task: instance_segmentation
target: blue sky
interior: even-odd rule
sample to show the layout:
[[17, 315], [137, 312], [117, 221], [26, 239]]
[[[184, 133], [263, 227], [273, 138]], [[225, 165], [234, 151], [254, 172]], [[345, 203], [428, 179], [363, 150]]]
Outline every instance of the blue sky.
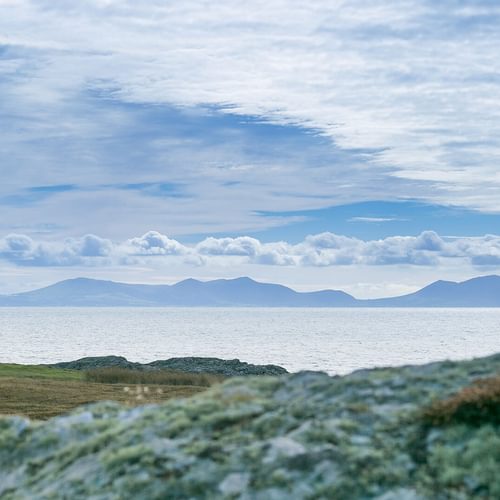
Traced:
[[189, 276], [205, 279], [246, 275], [303, 289], [343, 288], [361, 297], [403, 293], [438, 278], [457, 279], [500, 271], [500, 162], [500, 5], [493, 1], [368, 0], [299, 2], [278, 0], [247, 2], [222, 1], [208, 5], [200, 0], [182, 2], [90, 0], [80, 2], [58, 1], [2, 0], [0, 10], [0, 293], [12, 292], [79, 275], [140, 282], [169, 282]]

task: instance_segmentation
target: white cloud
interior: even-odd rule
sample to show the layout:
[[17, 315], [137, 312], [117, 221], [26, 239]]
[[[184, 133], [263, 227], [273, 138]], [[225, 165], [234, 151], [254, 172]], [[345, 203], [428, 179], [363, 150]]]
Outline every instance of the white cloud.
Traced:
[[182, 255], [187, 253], [187, 248], [175, 240], [171, 239], [164, 235], [156, 231], [150, 231], [143, 235], [143, 236], [130, 239], [124, 244], [125, 248], [129, 247], [129, 254], [136, 256], [145, 256], [174, 255]]
[[89, 234], [90, 235], [85, 235], [82, 239], [77, 241], [76, 245], [75, 252], [83, 257], [104, 257], [110, 254], [112, 249], [112, 245], [111, 241]]
[[365, 217], [355, 216], [357, 217], [352, 217], [347, 220], [350, 222], [357, 222], [378, 223], [389, 222], [398, 221], [402, 221], [406, 220], [397, 217]]
[[[300, 2], [296, 0], [218, 1], [208, 5], [202, 0], [181, 2], [96, 0], [84, 2], [27, 0], [0, 4], [0, 42], [17, 48], [16, 59], [5, 66], [8, 80], [2, 93], [11, 104], [10, 113], [16, 108], [29, 109], [34, 119], [24, 134], [36, 133], [49, 137], [99, 125], [100, 120], [88, 123], [75, 113], [58, 116], [57, 127], [43, 120], [80, 96], [87, 89], [112, 91], [113, 97], [129, 102], [189, 106], [208, 105], [223, 106], [228, 113], [257, 115], [273, 122], [298, 125], [319, 131], [343, 149], [374, 149], [378, 153], [365, 155], [366, 164], [371, 168], [346, 170], [337, 164], [316, 170], [307, 182], [305, 166], [296, 172], [277, 162], [273, 167], [286, 171], [285, 178], [300, 190], [325, 196], [322, 205], [368, 198], [371, 177], [383, 178], [385, 183], [376, 185], [378, 199], [394, 196], [394, 185], [398, 195], [500, 212], [500, 108], [499, 9], [489, 1], [442, 2], [410, 0], [372, 0]], [[255, 184], [247, 201], [258, 195], [265, 178], [262, 173], [252, 178]], [[195, 185], [197, 172], [186, 180]]]
[[225, 238], [218, 238], [209, 237], [201, 242], [196, 246], [196, 250], [203, 255], [221, 255], [244, 256], [253, 257], [258, 254], [261, 244], [257, 239], [249, 237]]
[[284, 242], [262, 242], [252, 237], [222, 238], [210, 237], [196, 244], [185, 245], [156, 231], [150, 231], [142, 236], [115, 243], [94, 235], [54, 242], [36, 241], [26, 235], [12, 234], [0, 240], [0, 258], [20, 266], [106, 266], [115, 265], [128, 267], [155, 266], [160, 262], [193, 266], [205, 266], [216, 268], [231, 266], [253, 265], [305, 267], [374, 266], [392, 266], [396, 265], [442, 267], [454, 262], [477, 267], [491, 267], [500, 266], [500, 236], [489, 235], [479, 238], [444, 238], [432, 231], [426, 231], [417, 236], [394, 236], [376, 240], [364, 240], [328, 233], [311, 235], [297, 245]]
[[111, 241], [91, 234], [76, 239], [72, 238], [59, 242], [52, 242], [36, 241], [26, 235], [18, 234], [11, 234], [0, 240], [0, 258], [14, 263], [21, 266], [68, 266], [87, 265], [92, 266], [107, 265], [111, 262], [108, 258], [115, 248]]

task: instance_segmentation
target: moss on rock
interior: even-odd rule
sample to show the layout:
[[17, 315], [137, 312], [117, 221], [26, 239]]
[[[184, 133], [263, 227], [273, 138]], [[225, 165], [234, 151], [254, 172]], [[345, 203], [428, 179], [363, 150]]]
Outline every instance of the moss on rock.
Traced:
[[497, 421], [449, 421], [446, 425], [422, 419], [422, 411], [438, 398], [446, 400], [477, 380], [495, 376], [500, 368], [499, 355], [473, 361], [436, 363], [422, 366], [360, 371], [344, 377], [330, 377], [321, 373], [308, 372], [278, 377], [255, 377], [231, 379], [189, 399], [173, 400], [161, 405], [127, 408], [111, 403], [101, 403], [81, 408], [69, 414], [41, 423], [19, 418], [0, 419], [0, 498], [8, 500], [43, 498], [100, 499], [150, 499], [179, 498], [267, 500], [272, 499], [439, 499], [500, 498], [500, 428]]

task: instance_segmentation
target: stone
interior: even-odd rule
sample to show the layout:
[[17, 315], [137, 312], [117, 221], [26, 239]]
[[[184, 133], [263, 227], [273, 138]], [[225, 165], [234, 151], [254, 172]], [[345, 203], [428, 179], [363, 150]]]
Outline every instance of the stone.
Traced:
[[231, 473], [221, 483], [219, 488], [222, 494], [227, 495], [234, 495], [242, 493], [247, 487], [251, 476], [247, 473]]
[[226, 360], [217, 358], [203, 357], [186, 357], [172, 358], [165, 360], [158, 360], [148, 363], [144, 363], [132, 362], [121, 356], [103, 356], [101, 357], [87, 357], [72, 361], [55, 363], [47, 366], [67, 369], [80, 370], [91, 370], [101, 368], [110, 368], [114, 367], [137, 370], [170, 370], [194, 373], [205, 373], [222, 375], [230, 377], [235, 376], [266, 375], [282, 375], [287, 373], [286, 369], [277, 365], [256, 365], [240, 361], [239, 359]]

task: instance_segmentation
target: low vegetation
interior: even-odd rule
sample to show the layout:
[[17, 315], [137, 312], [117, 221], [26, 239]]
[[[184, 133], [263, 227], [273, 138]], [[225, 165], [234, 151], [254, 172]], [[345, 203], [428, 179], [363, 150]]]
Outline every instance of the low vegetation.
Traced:
[[473, 426], [477, 426], [489, 423], [495, 425], [500, 424], [500, 376], [477, 379], [472, 384], [465, 387], [450, 397], [443, 400], [436, 401], [427, 408], [423, 413], [424, 422], [428, 425], [433, 426], [439, 426], [451, 424], [465, 424]]
[[[500, 428], [497, 419], [500, 355], [460, 362], [439, 362], [426, 365], [358, 371], [343, 377], [330, 377], [323, 373], [308, 372], [274, 377], [233, 377], [206, 390], [202, 387], [188, 386], [202, 392], [190, 398], [172, 399], [160, 405], [148, 405], [132, 409], [116, 403], [98, 403], [46, 422], [30, 422], [20, 418], [0, 419], [0, 497], [4, 500], [23, 500], [29, 498], [69, 498], [76, 500], [92, 498], [266, 499], [328, 499], [433, 500], [500, 499]], [[114, 388], [131, 399], [144, 398], [163, 385], [149, 385], [145, 394], [144, 385], [100, 384], [77, 381], [70, 383]], [[423, 408], [429, 420], [427, 427], [422, 425]], [[167, 386], [173, 389], [186, 386]]]
[[92, 382], [114, 384], [118, 383], [125, 384], [166, 385], [177, 386], [185, 386], [208, 387], [218, 382], [222, 381], [224, 377], [212, 374], [207, 374], [189, 373], [171, 370], [153, 370], [149, 371], [135, 370], [117, 367], [108, 367], [85, 371], [85, 380]]
[[133, 406], [149, 403], [158, 403], [174, 397], [190, 396], [204, 390], [222, 378], [217, 376], [163, 371], [147, 372], [117, 368], [91, 370], [87, 372], [33, 365], [0, 364], [0, 415], [19, 415], [37, 419], [45, 419], [65, 413], [80, 405], [106, 400], [110, 400]]

